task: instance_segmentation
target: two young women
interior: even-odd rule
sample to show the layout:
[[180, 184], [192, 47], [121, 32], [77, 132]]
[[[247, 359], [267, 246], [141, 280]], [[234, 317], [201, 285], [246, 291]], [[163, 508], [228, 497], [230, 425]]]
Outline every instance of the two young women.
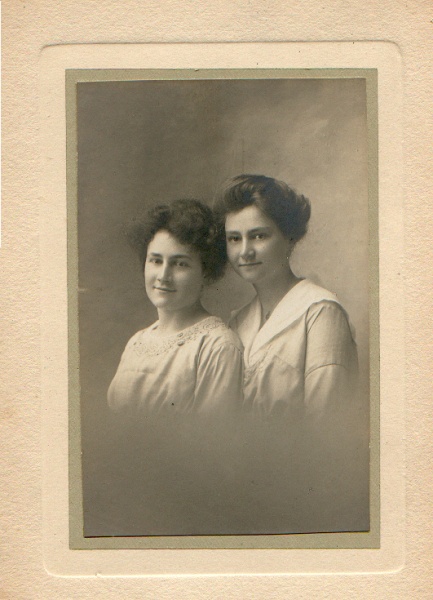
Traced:
[[[353, 520], [354, 513], [350, 483], [359, 475], [354, 468], [343, 468], [353, 453], [353, 410], [357, 362], [355, 346], [346, 315], [335, 295], [307, 280], [298, 278], [290, 268], [290, 257], [295, 244], [305, 235], [310, 214], [309, 201], [278, 180], [262, 176], [242, 175], [232, 179], [222, 193], [215, 207], [216, 220], [209, 208], [196, 201], [180, 201], [153, 210], [134, 236], [143, 262], [146, 292], [158, 312], [158, 322], [130, 338], [108, 393], [109, 406], [132, 416], [133, 423], [149, 422], [145, 436], [140, 424], [138, 437], [146, 439], [147, 472], [152, 448], [159, 448], [154, 458], [158, 466], [148, 481], [151, 489], [160, 481], [156, 495], [159, 515], [164, 515], [163, 521], [140, 533], [284, 533], [365, 528]], [[200, 302], [203, 286], [221, 277], [227, 256], [234, 270], [257, 290], [252, 302], [234, 313], [228, 329], [221, 320], [208, 314]], [[151, 506], [148, 489], [142, 506]], [[168, 497], [167, 511], [160, 509]]]

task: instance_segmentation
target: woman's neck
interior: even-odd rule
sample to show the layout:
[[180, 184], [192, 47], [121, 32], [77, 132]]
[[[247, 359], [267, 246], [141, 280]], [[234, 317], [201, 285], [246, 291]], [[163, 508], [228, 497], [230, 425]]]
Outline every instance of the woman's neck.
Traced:
[[265, 282], [256, 284], [254, 286], [256, 290], [258, 298], [260, 302], [262, 310], [262, 324], [268, 319], [275, 308], [282, 299], [300, 280], [299, 278], [294, 275], [289, 267], [283, 274], [279, 274], [279, 276]]
[[176, 333], [193, 325], [210, 315], [199, 302], [198, 304], [181, 310], [169, 311], [162, 309], [158, 309], [158, 315], [159, 321], [157, 330], [158, 334], [165, 335]]

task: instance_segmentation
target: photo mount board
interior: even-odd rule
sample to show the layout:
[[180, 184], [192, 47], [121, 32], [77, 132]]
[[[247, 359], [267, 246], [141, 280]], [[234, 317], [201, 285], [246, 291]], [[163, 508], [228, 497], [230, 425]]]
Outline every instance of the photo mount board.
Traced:
[[[76, 402], [71, 404], [72, 408], [69, 412], [69, 431], [71, 440], [69, 489], [70, 497], [70, 524], [71, 544], [69, 549], [64, 545], [68, 538], [67, 527], [55, 539], [60, 543], [62, 552], [74, 559], [67, 564], [74, 570], [80, 563], [86, 571], [86, 562], [84, 557], [89, 549], [92, 554], [92, 564], [99, 554], [101, 560], [109, 557], [108, 549], [114, 549], [115, 559], [108, 572], [114, 567], [115, 571], [126, 567], [126, 572], [138, 573], [136, 561], [127, 563], [128, 550], [147, 548], [145, 557], [150, 558], [149, 552], [153, 549], [167, 549], [183, 548], [184, 563], [188, 564], [188, 552], [193, 549], [212, 549], [216, 552], [213, 556], [217, 559], [225, 549], [233, 557], [237, 549], [242, 550], [238, 558], [242, 564], [241, 557], [246, 558], [246, 552], [257, 550], [254, 555], [256, 560], [260, 560], [258, 554], [261, 549], [268, 549], [282, 557], [287, 555], [283, 550], [290, 548], [292, 559], [297, 549], [317, 549], [313, 554], [317, 557], [317, 551], [324, 552], [329, 548], [339, 549], [339, 557], [343, 559], [342, 564], [349, 565], [353, 568], [343, 569], [349, 571], [354, 568], [353, 553], [361, 552], [364, 558], [367, 558], [366, 553], [372, 552], [374, 556], [386, 554], [387, 558], [392, 557], [393, 565], [400, 552], [389, 553], [387, 546], [387, 535], [383, 536], [379, 549], [379, 450], [379, 412], [378, 391], [379, 381], [378, 364], [379, 323], [378, 306], [382, 299], [382, 289], [388, 290], [390, 280], [395, 287], [396, 281], [392, 281], [392, 273], [387, 271], [384, 289], [381, 280], [377, 287], [378, 274], [377, 263], [388, 259], [386, 251], [383, 255], [377, 256], [377, 238], [375, 244], [375, 233], [379, 228], [379, 242], [382, 238], [380, 231], [382, 207], [380, 203], [381, 193], [381, 170], [379, 165], [379, 205], [377, 201], [378, 192], [376, 175], [377, 161], [376, 134], [377, 118], [375, 112], [375, 105], [377, 97], [375, 93], [376, 73], [378, 77], [379, 105], [378, 119], [385, 145], [389, 141], [388, 136], [398, 134], [398, 118], [394, 124], [395, 130], [392, 129], [389, 117], [385, 119], [382, 101], [390, 99], [383, 82], [389, 78], [394, 84], [398, 83], [399, 58], [392, 44], [373, 43], [356, 45], [342, 44], [338, 50], [334, 44], [325, 44], [328, 49], [332, 48], [333, 52], [325, 53], [327, 66], [319, 66], [319, 55], [324, 48], [324, 44], [230, 44], [231, 57], [223, 60], [221, 54], [229, 49], [220, 44], [163, 46], [142, 46], [133, 49], [143, 51], [141, 57], [139, 52], [132, 58], [131, 47], [111, 48], [105, 46], [91, 47], [66, 47], [48, 48], [45, 57], [44, 72], [45, 78], [44, 82], [51, 92], [50, 98], [43, 96], [44, 105], [51, 114], [52, 102], [58, 102], [57, 107], [62, 115], [61, 102], [67, 99], [58, 88], [54, 88], [61, 80], [62, 74], [67, 80], [66, 90], [78, 80], [91, 80], [95, 77], [111, 81], [117, 78], [124, 79], [145, 78], [154, 75], [162, 78], [179, 77], [206, 77], [215, 76], [223, 78], [262, 77], [275, 77], [276, 69], [280, 76], [312, 78], [316, 77], [361, 76], [371, 83], [368, 97], [370, 153], [369, 158], [369, 198], [374, 200], [370, 203], [370, 232], [373, 241], [370, 254], [371, 258], [371, 280], [370, 313], [373, 317], [370, 334], [372, 358], [372, 389], [376, 397], [372, 405], [372, 469], [372, 528], [370, 533], [360, 533], [348, 534], [344, 533], [258, 536], [212, 536], [208, 538], [190, 536], [178, 538], [100, 538], [84, 539], [81, 534], [82, 528], [80, 500], [81, 496], [80, 482], [79, 439], [79, 419]], [[47, 463], [46, 479], [45, 498], [46, 531], [53, 527], [53, 510], [56, 504], [61, 516], [54, 527], [60, 533], [60, 525], [67, 522], [68, 504], [63, 502], [54, 502], [54, 506], [48, 499], [47, 492], [51, 487], [48, 482], [60, 483], [61, 489], [65, 490], [65, 455], [54, 457], [50, 452], [54, 446], [50, 443], [50, 447], [46, 453]], [[67, 284], [62, 290], [68, 297], [67, 302], [69, 314], [69, 364], [70, 368], [69, 381], [67, 375], [63, 383], [74, 389], [75, 366], [78, 359], [76, 329], [74, 331], [74, 316], [76, 312], [76, 306], [74, 302], [74, 281], [76, 277], [76, 262], [74, 258], [74, 236], [69, 236], [68, 265], [69, 289]], [[45, 434], [49, 433], [51, 426], [56, 425], [57, 441], [59, 429], [64, 433], [68, 418], [68, 407], [62, 403], [53, 414], [46, 411]], [[57, 144], [56, 163], [61, 155], [61, 143], [66, 141], [73, 146], [74, 138], [74, 122], [68, 119], [68, 137], [62, 129], [62, 121], [56, 122], [56, 136], [52, 137], [52, 129], [49, 135], [49, 144]], [[44, 242], [44, 249], [49, 253], [44, 255], [43, 263], [48, 267], [46, 259], [54, 246], [65, 250], [66, 230], [61, 228], [54, 234], [48, 235]], [[47, 179], [50, 187], [64, 183], [66, 170], [56, 171], [56, 178], [52, 170], [53, 162], [47, 163], [47, 169], [51, 177]], [[73, 220], [74, 202], [69, 199], [76, 197], [76, 190], [74, 190], [74, 177], [67, 177], [68, 195], [69, 224]], [[386, 185], [393, 187], [394, 201], [393, 210], [400, 209], [399, 191], [396, 182], [385, 181]], [[65, 272], [65, 253], [57, 264], [48, 266], [51, 275], [53, 266], [62, 271], [63, 284], [66, 284]], [[59, 218], [64, 220], [66, 204], [62, 205], [57, 195], [54, 205]], [[295, 572], [302, 572], [302, 565], [305, 551], [298, 556], [299, 560], [290, 560]], [[318, 573], [331, 566], [335, 565], [335, 554], [330, 563], [319, 561]], [[263, 63], [273, 63], [272, 67], [267, 64], [260, 68], [252, 66], [260, 53]], [[382, 511], [386, 509], [386, 495], [384, 500], [384, 492], [388, 489], [382, 485]], [[74, 170], [73, 161], [68, 160], [66, 166], [70, 175]], [[384, 416], [382, 412], [381, 419], [382, 436], [387, 433], [385, 412], [385, 429], [383, 426]], [[398, 219], [398, 213], [394, 213], [394, 226], [397, 230], [401, 224]], [[184, 65], [185, 60], [199, 66], [192, 70]], [[45, 270], [44, 284], [49, 286], [52, 281]], [[382, 479], [386, 483], [389, 473], [383, 473], [383, 458], [382, 460]], [[379, 134], [379, 164], [382, 158], [381, 147], [381, 137]], [[47, 555], [53, 557], [52, 546], [47, 544]], [[56, 339], [63, 351], [64, 360], [64, 339]], [[398, 103], [394, 105], [394, 116], [398, 116]], [[398, 539], [399, 535], [394, 532], [388, 539]], [[212, 566], [210, 572], [220, 572], [217, 566]], [[385, 153], [385, 164], [392, 158]], [[65, 442], [63, 438], [59, 447], [65, 449]], [[383, 378], [381, 377], [381, 396], [383, 396]], [[387, 524], [386, 512], [381, 524]], [[45, 322], [48, 331], [52, 334], [51, 326]], [[178, 572], [179, 564], [177, 564], [172, 572]], [[50, 356], [52, 348], [46, 347], [47, 352]], [[294, 59], [295, 55], [298, 63], [293, 67]], [[46, 213], [45, 217], [52, 217], [52, 213]], [[124, 65], [117, 67], [116, 60]], [[105, 547], [104, 553], [97, 551]], [[126, 50], [126, 56], [119, 56]], [[346, 53], [344, 60], [340, 53]], [[389, 190], [385, 188], [384, 192], [389, 194]], [[379, 220], [377, 220], [377, 211], [379, 211]], [[356, 54], [360, 51], [361, 59]], [[351, 47], [352, 53], [346, 51]], [[397, 154], [399, 149], [397, 144], [396, 149]], [[394, 429], [391, 438], [396, 433]], [[384, 565], [389, 564], [385, 559]], [[179, 68], [175, 63], [180, 63]], [[211, 560], [211, 565], [216, 561]], [[63, 313], [61, 308], [58, 312]], [[374, 561], [377, 567], [378, 562]], [[263, 60], [267, 56], [267, 61]], [[69, 150], [71, 156], [71, 146]], [[395, 423], [395, 413], [393, 418]]]

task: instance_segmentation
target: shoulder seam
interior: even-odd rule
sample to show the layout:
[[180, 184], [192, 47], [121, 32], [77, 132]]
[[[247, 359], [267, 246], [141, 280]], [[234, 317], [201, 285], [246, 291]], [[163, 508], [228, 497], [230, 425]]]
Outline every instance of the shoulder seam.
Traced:
[[305, 378], [306, 378], [310, 375], [316, 371], [325, 367], [332, 366], [337, 366], [343, 368], [345, 371], [350, 372], [350, 369], [345, 365], [338, 362], [328, 362], [330, 363], [323, 364], [318, 366], [311, 369], [306, 373], [305, 374]]

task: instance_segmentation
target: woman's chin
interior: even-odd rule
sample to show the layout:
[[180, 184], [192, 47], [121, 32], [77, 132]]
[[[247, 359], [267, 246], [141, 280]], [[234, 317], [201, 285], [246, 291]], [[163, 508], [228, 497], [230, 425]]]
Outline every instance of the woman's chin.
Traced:
[[254, 284], [262, 280], [265, 274], [262, 272], [257, 271], [259, 270], [248, 269], [244, 269], [246, 270], [238, 270], [237, 273], [243, 280], [251, 284]]
[[167, 298], [155, 298], [157, 299], [152, 298], [151, 301], [153, 305], [156, 309], [162, 309], [167, 308], [165, 309], [175, 308], [175, 304]]

